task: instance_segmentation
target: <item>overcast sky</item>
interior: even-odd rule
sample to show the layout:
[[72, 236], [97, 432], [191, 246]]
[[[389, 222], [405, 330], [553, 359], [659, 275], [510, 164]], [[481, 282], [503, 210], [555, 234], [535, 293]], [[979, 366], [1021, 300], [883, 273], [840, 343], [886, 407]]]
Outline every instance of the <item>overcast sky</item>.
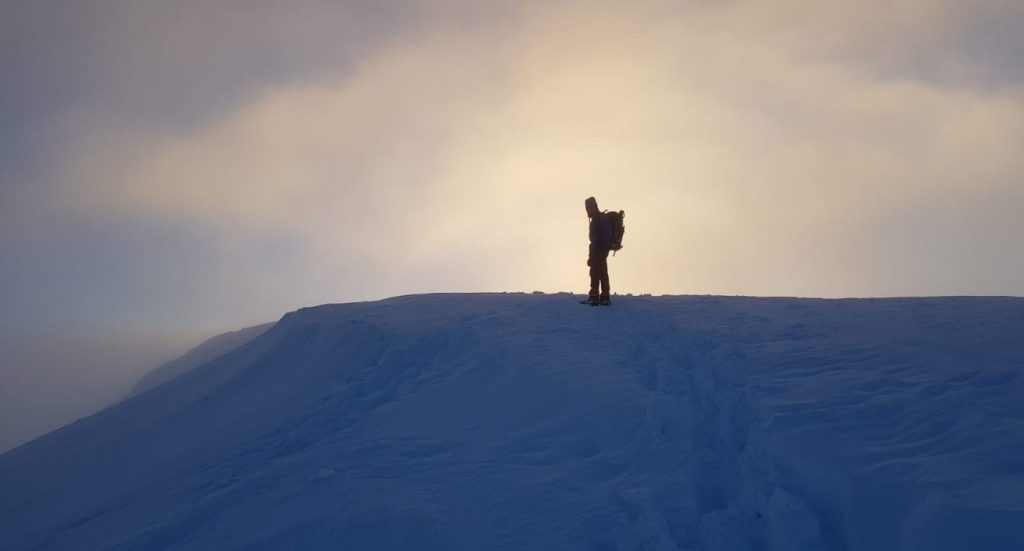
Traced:
[[596, 195], [601, 207], [626, 210], [626, 248], [610, 262], [613, 291], [625, 292], [824, 296], [1024, 294], [1024, 87], [1024, 3], [1017, 1], [922, 1], [462, 2], [449, 1], [111, 2], [5, 2], [0, 9], [0, 324], [7, 335], [105, 335], [177, 342], [270, 320], [296, 307], [432, 291], [584, 291], [587, 286], [585, 197]]

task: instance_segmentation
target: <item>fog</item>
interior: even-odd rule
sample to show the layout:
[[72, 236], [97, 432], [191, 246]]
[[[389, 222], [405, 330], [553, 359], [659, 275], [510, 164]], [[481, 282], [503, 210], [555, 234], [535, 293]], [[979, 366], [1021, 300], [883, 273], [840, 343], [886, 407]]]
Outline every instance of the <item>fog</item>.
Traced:
[[153, 336], [131, 335], [123, 333], [116, 335], [31, 333], [8, 330], [0, 334], [0, 367], [3, 377], [0, 386], [0, 453], [80, 418], [93, 413], [126, 397], [133, 383], [147, 371], [178, 355], [194, 343], [187, 339]]
[[1, 442], [15, 442], [113, 400], [145, 370], [213, 334], [271, 320], [296, 307], [433, 291], [582, 291], [586, 283], [584, 198], [595, 194], [603, 208], [626, 210], [626, 249], [611, 261], [612, 287], [618, 292], [823, 296], [1024, 294], [1024, 192], [1019, 144], [1024, 141], [1023, 9], [1019, 3], [918, 1], [841, 4], [798, 1], [676, 2], [432, 2], [296, 2], [284, 7], [218, 2], [73, 4], [9, 3], [0, 8], [0, 102], [6, 123], [0, 131], [0, 309], [3, 313]]

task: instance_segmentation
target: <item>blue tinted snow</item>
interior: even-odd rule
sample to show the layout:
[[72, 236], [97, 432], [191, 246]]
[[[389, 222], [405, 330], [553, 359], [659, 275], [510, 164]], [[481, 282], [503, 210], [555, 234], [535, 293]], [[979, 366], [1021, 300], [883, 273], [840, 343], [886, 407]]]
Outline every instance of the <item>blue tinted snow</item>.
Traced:
[[1024, 300], [1008, 298], [830, 300], [699, 297], [618, 297], [610, 309], [583, 308], [569, 294], [411, 295], [379, 302], [323, 306], [290, 313], [262, 336], [159, 387], [0, 456], [0, 549], [26, 549], [682, 549], [727, 550], [1024, 549]]

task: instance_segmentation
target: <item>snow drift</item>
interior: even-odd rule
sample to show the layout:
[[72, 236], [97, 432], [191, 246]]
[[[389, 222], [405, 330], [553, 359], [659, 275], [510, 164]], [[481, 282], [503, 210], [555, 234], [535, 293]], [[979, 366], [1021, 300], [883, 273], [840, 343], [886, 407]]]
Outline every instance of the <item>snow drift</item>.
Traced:
[[830, 300], [699, 297], [619, 297], [612, 309], [581, 306], [569, 295], [415, 295], [378, 302], [323, 306], [290, 313], [263, 334], [165, 384], [0, 456], [0, 545], [1, 549], [706, 549], [1024, 549], [1024, 300], [1005, 298]]

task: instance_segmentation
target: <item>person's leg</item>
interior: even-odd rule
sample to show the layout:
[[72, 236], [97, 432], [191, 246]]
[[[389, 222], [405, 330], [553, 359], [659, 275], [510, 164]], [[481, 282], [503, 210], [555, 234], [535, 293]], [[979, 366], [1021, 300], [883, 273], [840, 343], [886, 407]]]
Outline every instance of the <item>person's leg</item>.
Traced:
[[601, 289], [600, 296], [600, 300], [606, 301], [610, 299], [610, 285], [607, 260], [608, 255], [608, 251], [602, 251], [600, 263], [601, 268], [600, 275], [600, 285]]
[[592, 245], [590, 249], [587, 263], [589, 267], [590, 283], [590, 287], [589, 296], [590, 300], [596, 302], [599, 298], [599, 294], [600, 274], [598, 270], [597, 254]]

